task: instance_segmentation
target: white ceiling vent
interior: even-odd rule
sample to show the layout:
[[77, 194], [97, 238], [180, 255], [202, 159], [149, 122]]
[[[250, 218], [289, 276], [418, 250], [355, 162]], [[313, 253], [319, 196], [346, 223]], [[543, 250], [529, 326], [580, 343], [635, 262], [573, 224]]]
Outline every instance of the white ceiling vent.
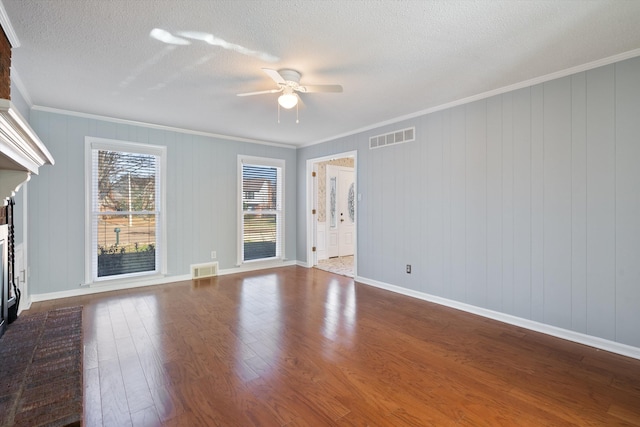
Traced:
[[370, 138], [370, 149], [378, 148], [391, 145], [407, 142], [415, 140], [415, 127], [413, 127], [404, 129], [385, 134], [374, 136]]

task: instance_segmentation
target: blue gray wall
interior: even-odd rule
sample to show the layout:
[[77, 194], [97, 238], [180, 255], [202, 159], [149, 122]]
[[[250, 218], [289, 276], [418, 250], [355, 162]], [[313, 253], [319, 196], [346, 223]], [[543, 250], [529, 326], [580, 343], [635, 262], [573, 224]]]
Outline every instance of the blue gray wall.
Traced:
[[216, 250], [220, 269], [234, 268], [236, 263], [237, 233], [237, 154], [285, 159], [285, 254], [288, 259], [295, 260], [296, 246], [295, 200], [296, 196], [296, 151], [292, 149], [226, 140], [190, 134], [35, 110], [29, 116], [31, 125], [52, 154], [57, 164], [40, 168], [40, 174], [30, 181], [28, 191], [30, 294], [40, 294], [77, 289], [84, 280], [85, 243], [84, 236], [85, 136], [167, 146], [167, 213], [168, 276], [176, 276], [190, 274], [190, 264], [210, 261], [211, 250]]
[[[244, 143], [34, 110], [30, 114], [31, 124], [56, 159], [55, 167], [41, 167], [41, 174], [29, 183], [30, 290], [34, 294], [77, 289], [84, 276], [84, 137], [92, 136], [168, 146], [168, 217], [169, 275], [188, 274], [189, 264], [207, 261], [211, 250], [217, 250], [221, 268], [232, 268], [236, 260], [236, 175], [237, 153], [286, 159], [286, 256], [306, 263], [306, 159], [358, 150], [358, 192], [363, 196], [358, 205], [358, 276], [639, 347], [640, 301], [640, 147], [640, 58], [636, 58], [299, 150]], [[369, 136], [415, 125], [417, 141], [369, 151]], [[404, 273], [405, 264], [413, 264], [412, 275]]]
[[[357, 258], [358, 276], [638, 347], [640, 345], [640, 143], [640, 57], [628, 60], [322, 144], [298, 150], [298, 260], [306, 261], [305, 177], [306, 159], [357, 149], [358, 191], [363, 197], [358, 205], [358, 247]], [[417, 141], [372, 150], [368, 149], [369, 136], [415, 125]], [[405, 264], [413, 265], [412, 275], [405, 274]]]

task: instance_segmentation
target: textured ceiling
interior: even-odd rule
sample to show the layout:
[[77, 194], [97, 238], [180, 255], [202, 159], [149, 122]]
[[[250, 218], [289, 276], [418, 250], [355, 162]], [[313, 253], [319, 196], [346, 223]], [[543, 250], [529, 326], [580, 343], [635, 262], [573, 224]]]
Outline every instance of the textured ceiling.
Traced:
[[[1, 0], [21, 45], [13, 50], [13, 67], [34, 105], [263, 141], [297, 145], [314, 143], [451, 102], [640, 48], [640, 0], [496, 1], [427, 1], [329, 0], [325, 1], [69, 0]], [[295, 111], [283, 111], [277, 123], [277, 94], [237, 98], [237, 93], [275, 88], [274, 84], [260, 68], [294, 68], [302, 73], [302, 84], [342, 84], [345, 93], [303, 94], [304, 107], [300, 109], [300, 123], [295, 124]], [[155, 27], [176, 35], [187, 30], [208, 33], [229, 43], [213, 45], [193, 39], [190, 45], [168, 45], [149, 36]]]

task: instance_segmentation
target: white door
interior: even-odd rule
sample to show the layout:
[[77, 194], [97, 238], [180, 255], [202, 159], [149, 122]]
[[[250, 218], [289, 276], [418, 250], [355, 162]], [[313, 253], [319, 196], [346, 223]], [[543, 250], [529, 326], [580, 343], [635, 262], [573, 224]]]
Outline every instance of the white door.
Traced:
[[353, 168], [334, 166], [328, 164], [326, 169], [327, 173], [327, 216], [327, 251], [329, 257], [346, 256], [354, 255], [355, 237], [355, 196], [354, 173]]

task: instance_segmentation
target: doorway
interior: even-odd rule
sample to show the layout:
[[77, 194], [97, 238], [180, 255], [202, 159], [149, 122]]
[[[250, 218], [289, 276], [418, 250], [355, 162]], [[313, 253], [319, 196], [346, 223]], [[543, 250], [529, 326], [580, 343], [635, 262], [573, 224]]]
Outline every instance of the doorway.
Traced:
[[354, 252], [355, 212], [354, 171], [353, 167], [337, 166], [330, 163], [326, 167], [326, 212], [325, 216], [327, 219], [327, 255], [329, 259], [339, 257], [353, 256]]
[[310, 215], [308, 217], [307, 240], [310, 244], [308, 255], [308, 265], [350, 277], [354, 277], [356, 272], [357, 228], [357, 185], [356, 152], [351, 152], [320, 158], [307, 160], [308, 182], [308, 203]]

